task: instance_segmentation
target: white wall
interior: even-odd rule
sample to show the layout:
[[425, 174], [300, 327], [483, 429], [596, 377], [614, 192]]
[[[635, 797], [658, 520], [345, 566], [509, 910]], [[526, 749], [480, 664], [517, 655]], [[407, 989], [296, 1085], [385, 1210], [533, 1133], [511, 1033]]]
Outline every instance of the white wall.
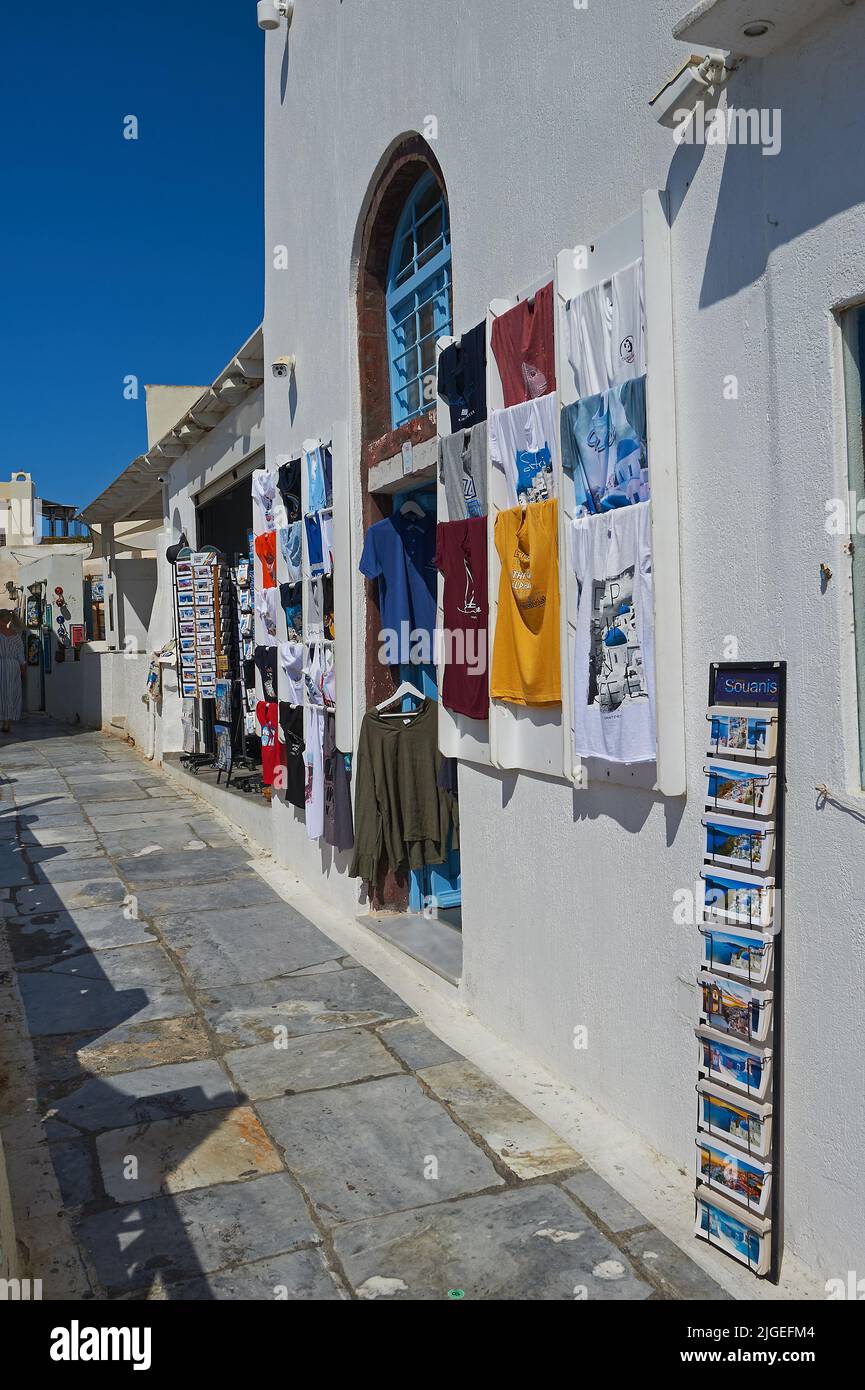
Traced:
[[[478, 321], [491, 297], [516, 292], [550, 269], [560, 247], [583, 243], [636, 208], [645, 187], [668, 187], [671, 193], [690, 796], [685, 803], [604, 785], [576, 794], [559, 783], [462, 767], [465, 1003], [500, 1034], [544, 1061], [689, 1170], [693, 1162], [697, 932], [673, 924], [673, 893], [697, 879], [707, 666], [735, 634], [742, 659], [785, 657], [790, 664], [788, 875], [786, 968], [787, 1078], [786, 1205], [788, 1245], [826, 1275], [857, 1267], [865, 1240], [865, 1130], [861, 1078], [865, 1023], [859, 1002], [865, 961], [861, 925], [863, 822], [858, 816], [816, 807], [815, 783], [850, 792], [856, 757], [847, 564], [837, 541], [824, 535], [825, 498], [844, 495], [843, 416], [830, 310], [841, 299], [865, 294], [865, 209], [860, 178], [865, 109], [852, 101], [865, 42], [865, 9], [842, 10], [790, 51], [744, 67], [731, 82], [731, 102], [782, 109], [783, 151], [772, 159], [751, 148], [678, 149], [652, 119], [646, 101], [685, 55], [669, 36], [682, 0], [639, 6], [619, 0], [577, 11], [570, 5], [507, 0], [468, 9], [449, 0], [352, 6], [323, 0], [298, 7], [286, 53], [285, 26], [266, 37], [266, 359], [297, 352], [296, 399], [268, 375], [265, 393], [270, 461], [341, 417], [350, 421], [355, 459], [359, 454], [352, 253], [368, 183], [394, 140], [437, 117], [435, 149], [447, 182], [452, 222], [456, 332]], [[317, 857], [286, 822], [284, 854], [316, 883]], [[353, 887], [332, 874], [323, 889], [341, 902], [357, 900]], [[332, 76], [323, 108], [308, 103], [324, 69]], [[272, 269], [272, 247], [287, 244], [289, 271]], [[587, 1052], [571, 1046], [577, 1024], [590, 1028]], [[739, 400], [723, 399], [727, 375], [739, 377]], [[819, 562], [835, 571], [827, 593], [820, 593]], [[356, 690], [362, 709], [362, 653], [357, 653]], [[362, 631], [362, 587], [357, 583], [356, 631]]]

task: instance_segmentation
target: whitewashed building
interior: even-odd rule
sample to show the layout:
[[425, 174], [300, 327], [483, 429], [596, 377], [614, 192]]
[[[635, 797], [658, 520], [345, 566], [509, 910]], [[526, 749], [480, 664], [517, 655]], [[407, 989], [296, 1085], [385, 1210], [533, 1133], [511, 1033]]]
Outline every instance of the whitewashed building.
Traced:
[[[702, 861], [709, 663], [786, 659], [789, 671], [786, 870], [784, 1198], [786, 1247], [826, 1279], [857, 1267], [865, 1247], [865, 1108], [860, 1080], [865, 1028], [861, 1007], [865, 712], [865, 575], [847, 490], [863, 491], [859, 349], [865, 293], [865, 193], [858, 178], [865, 115], [851, 100], [865, 47], [865, 8], [824, 0], [817, 4], [710, 0], [686, 18], [676, 0], [641, 5], [500, 0], [479, 6], [296, 0], [290, 24], [275, 16], [265, 38], [266, 294], [258, 392], [200, 441], [188, 440], [167, 474], [167, 538], [206, 542], [195, 514], [261, 466], [274, 471], [314, 440], [331, 444], [334, 466], [337, 747], [353, 751], [364, 712], [392, 688], [377, 659], [378, 610], [357, 567], [366, 529], [411, 491], [435, 494], [438, 429], [431, 377], [437, 340], [458, 337], [554, 280], [557, 305], [641, 255], [645, 267], [656, 618], [658, 762], [637, 769], [588, 764], [586, 781], [569, 753], [573, 583], [561, 554], [563, 708], [531, 726], [494, 715], [486, 740], [441, 718], [441, 748], [459, 758], [461, 856], [450, 907], [423, 915], [408, 883], [383, 883], [370, 908], [342, 857], [307, 839], [301, 815], [275, 795], [268, 826], [274, 855], [332, 903], [440, 973], [457, 1003], [685, 1171], [693, 1172], [700, 938], [687, 911]], [[707, 107], [741, 115], [700, 121], [696, 143], [656, 119], [675, 97], [692, 106], [686, 78], [649, 105], [692, 55], [716, 57], [695, 80]], [[414, 397], [393, 338], [406, 228], [418, 314]], [[433, 218], [428, 257], [416, 228]], [[570, 401], [564, 369], [557, 374], [561, 404]]]

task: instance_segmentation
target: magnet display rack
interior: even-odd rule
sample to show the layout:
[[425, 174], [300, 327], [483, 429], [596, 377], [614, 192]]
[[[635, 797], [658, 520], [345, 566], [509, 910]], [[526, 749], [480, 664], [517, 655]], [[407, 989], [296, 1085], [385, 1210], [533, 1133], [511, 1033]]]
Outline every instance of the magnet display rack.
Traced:
[[[783, 1252], [783, 1028], [784, 1014], [783, 965], [787, 662], [712, 663], [709, 675], [709, 721], [720, 705], [706, 741], [711, 763], [720, 760], [733, 786], [746, 787], [749, 767], [774, 796], [763, 805], [756, 780], [736, 805], [735, 794], [709, 778], [706, 785], [706, 816], [722, 815], [724, 829], [735, 834], [741, 824], [749, 862], [761, 837], [774, 831], [771, 862], [761, 865], [760, 875], [731, 870], [729, 854], [720, 859], [708, 827], [704, 837], [704, 871], [732, 880], [733, 894], [706, 904], [697, 927], [711, 945], [704, 946], [704, 968], [723, 986], [725, 979], [746, 1003], [737, 1019], [723, 1015], [728, 1031], [713, 1026], [709, 1003], [718, 994], [704, 991], [699, 1029], [701, 1076], [697, 1089], [697, 1185], [695, 1193], [695, 1236], [747, 1265], [759, 1277], [779, 1283]], [[704, 1044], [738, 1049], [745, 1060], [744, 1068], [723, 1073], [705, 1065]], [[747, 935], [747, 965], [740, 954], [714, 958], [715, 935]], [[754, 948], [760, 960], [770, 951], [771, 970], [762, 965], [752, 991]], [[715, 1149], [717, 1169], [703, 1167], [704, 1148]], [[760, 1021], [763, 1008], [772, 1007], [771, 1027], [763, 1031]], [[762, 1202], [757, 1194], [768, 1179], [768, 1201]], [[771, 915], [763, 908], [762, 894], [770, 893]], [[756, 922], [751, 920], [755, 900], [760, 908]], [[755, 725], [741, 728], [750, 715]]]

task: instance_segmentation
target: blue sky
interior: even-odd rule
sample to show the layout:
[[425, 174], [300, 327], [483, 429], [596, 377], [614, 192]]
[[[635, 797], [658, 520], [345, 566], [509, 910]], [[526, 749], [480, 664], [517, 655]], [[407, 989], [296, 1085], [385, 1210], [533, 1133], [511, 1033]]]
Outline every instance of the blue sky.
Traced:
[[[0, 220], [3, 268], [0, 374], [4, 443], [0, 477], [23, 467], [32, 473], [41, 496], [84, 506], [146, 447], [143, 383], [209, 383], [262, 318], [262, 126], [263, 36], [257, 28], [255, 0], [115, 0], [90, 0], [85, 4], [11, 5], [4, 14], [4, 72], [0, 92], [4, 137], [4, 214]], [[134, 373], [142, 384], [138, 401], [123, 400], [123, 377]], [[123, 119], [132, 113], [139, 121], [138, 141], [123, 139]]]

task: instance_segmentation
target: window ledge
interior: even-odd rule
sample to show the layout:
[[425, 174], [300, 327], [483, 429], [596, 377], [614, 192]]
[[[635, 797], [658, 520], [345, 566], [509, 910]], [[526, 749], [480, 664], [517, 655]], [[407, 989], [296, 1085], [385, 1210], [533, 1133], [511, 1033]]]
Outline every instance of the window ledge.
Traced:
[[433, 408], [424, 414], [411, 420], [382, 436], [369, 442], [365, 447], [365, 459], [368, 469], [372, 469], [375, 465], [399, 455], [405, 442], [409, 442], [416, 448], [426, 441], [435, 437], [437, 432], [437, 410]]
[[417, 484], [435, 480], [438, 456], [437, 439], [433, 438], [413, 446], [413, 466], [410, 473], [404, 472], [402, 452], [371, 466], [368, 476], [368, 489], [371, 493], [388, 494], [408, 490]]

